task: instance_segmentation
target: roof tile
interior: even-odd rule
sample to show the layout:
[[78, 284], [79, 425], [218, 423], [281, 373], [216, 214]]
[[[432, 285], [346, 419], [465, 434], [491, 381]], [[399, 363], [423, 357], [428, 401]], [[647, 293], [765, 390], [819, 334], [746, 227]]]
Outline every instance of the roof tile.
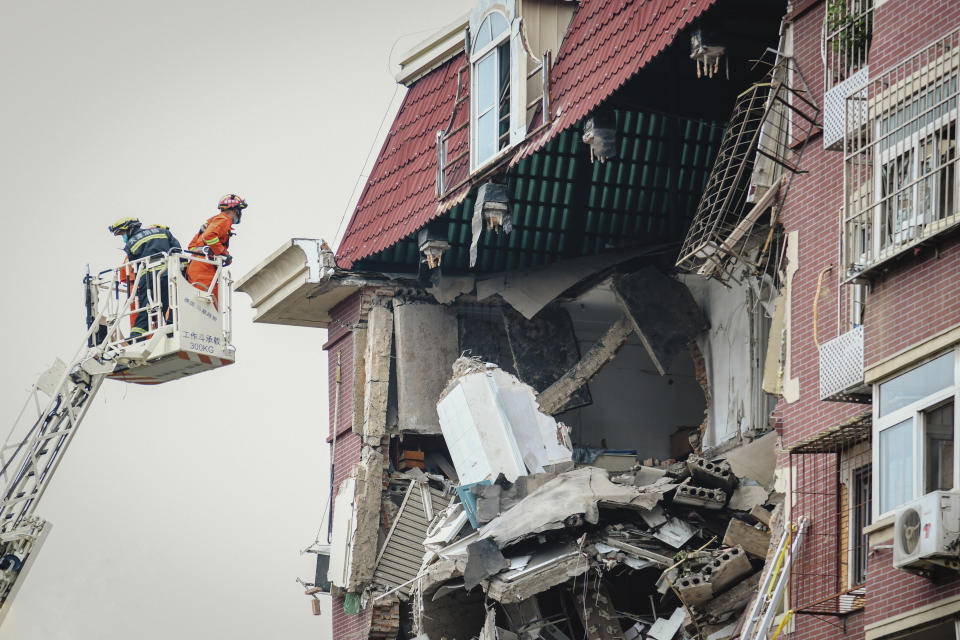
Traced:
[[[408, 91], [381, 150], [338, 249], [337, 258], [342, 267], [351, 268], [355, 262], [386, 249], [417, 230], [465, 195], [468, 187], [447, 196], [442, 208], [435, 196], [436, 153], [436, 132], [448, 126], [457, 92], [457, 76], [466, 56], [461, 54], [417, 81]], [[576, 124], [610, 96], [676, 38], [679, 32], [717, 0], [581, 0], [551, 69], [551, 101], [557, 115], [547, 127], [524, 143], [513, 159], [513, 164], [535, 152], [563, 131]], [[465, 146], [468, 132], [464, 129], [448, 141], [448, 154], [455, 155]]]

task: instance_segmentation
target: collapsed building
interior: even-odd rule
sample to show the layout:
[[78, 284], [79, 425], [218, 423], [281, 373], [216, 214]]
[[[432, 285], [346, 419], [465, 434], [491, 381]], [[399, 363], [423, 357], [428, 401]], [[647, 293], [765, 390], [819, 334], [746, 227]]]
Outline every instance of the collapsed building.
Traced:
[[785, 3], [765, 0], [479, 1], [472, 12], [410, 52], [397, 78], [408, 90], [336, 253], [320, 240], [292, 239], [240, 280], [237, 289], [251, 295], [257, 322], [327, 328], [332, 486], [329, 564], [311, 592], [332, 592], [334, 638], [535, 639], [731, 638], [783, 618], [775, 602], [761, 602], [774, 592], [790, 531], [783, 477], [775, 473], [779, 442], [771, 417], [788, 370], [783, 284], [795, 263], [776, 219], [805, 145], [790, 146], [788, 132], [813, 129], [820, 115], [790, 54], [793, 34]]

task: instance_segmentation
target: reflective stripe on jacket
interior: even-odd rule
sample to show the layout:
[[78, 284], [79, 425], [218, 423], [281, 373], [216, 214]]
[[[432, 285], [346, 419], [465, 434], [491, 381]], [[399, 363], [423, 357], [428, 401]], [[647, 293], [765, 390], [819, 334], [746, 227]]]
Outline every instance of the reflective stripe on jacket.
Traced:
[[181, 245], [166, 227], [157, 225], [142, 229], [130, 237], [124, 247], [124, 251], [130, 261], [160, 253], [169, 253], [172, 248], [180, 249]]
[[228, 255], [228, 248], [233, 221], [230, 215], [226, 213], [219, 213], [206, 221], [188, 245], [188, 249], [192, 251], [199, 251], [205, 246], [210, 248], [215, 255]]

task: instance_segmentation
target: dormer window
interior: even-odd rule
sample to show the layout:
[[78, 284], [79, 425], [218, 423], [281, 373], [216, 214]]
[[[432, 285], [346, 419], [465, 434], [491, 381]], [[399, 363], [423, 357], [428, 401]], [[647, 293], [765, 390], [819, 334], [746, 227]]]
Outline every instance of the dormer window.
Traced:
[[478, 167], [510, 145], [510, 119], [511, 109], [510, 86], [510, 28], [506, 17], [498, 11], [492, 11], [483, 20], [473, 39], [471, 54], [472, 81], [471, 154], [473, 168]]

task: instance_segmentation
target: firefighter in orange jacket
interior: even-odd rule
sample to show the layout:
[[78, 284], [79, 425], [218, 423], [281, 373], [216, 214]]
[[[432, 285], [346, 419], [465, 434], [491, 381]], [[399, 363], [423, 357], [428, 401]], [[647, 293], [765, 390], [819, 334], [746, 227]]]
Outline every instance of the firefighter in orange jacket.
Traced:
[[[228, 194], [221, 199], [218, 205], [220, 212], [206, 221], [188, 245], [188, 250], [197, 253], [202, 253], [209, 261], [215, 256], [222, 256], [224, 266], [228, 266], [232, 260], [228, 250], [233, 225], [240, 223], [243, 209], [247, 207], [246, 200], [235, 194]], [[217, 265], [198, 260], [191, 260], [187, 268], [186, 274], [189, 281], [198, 289], [208, 290], [217, 270]], [[218, 298], [218, 286], [213, 288], [213, 297], [215, 306]]]

